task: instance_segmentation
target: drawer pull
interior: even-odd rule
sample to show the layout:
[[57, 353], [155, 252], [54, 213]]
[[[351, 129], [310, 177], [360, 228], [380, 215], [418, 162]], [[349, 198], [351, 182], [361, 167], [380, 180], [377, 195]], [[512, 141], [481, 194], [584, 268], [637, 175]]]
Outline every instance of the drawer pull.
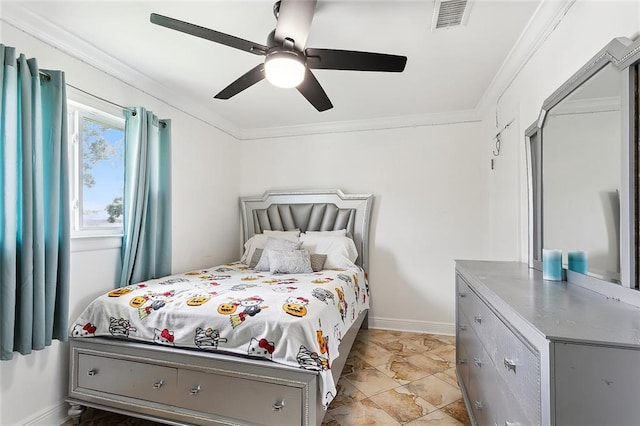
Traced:
[[164, 382], [162, 379], [160, 380], [159, 380], [153, 384], [153, 388], [157, 390], [158, 389], [159, 389], [163, 386]]
[[459, 296], [460, 298], [464, 298], [467, 297], [467, 293], [461, 292], [460, 291]]
[[521, 426], [521, 423], [517, 422], [505, 421], [505, 426]]
[[463, 331], [467, 330], [467, 327], [464, 325], [460, 325], [459, 329], [461, 330], [459, 331]]
[[197, 385], [190, 389], [190, 395], [194, 396], [198, 394], [201, 389], [200, 385]]
[[482, 401], [477, 400], [474, 402], [474, 406], [477, 410], [481, 410], [485, 407], [484, 406], [482, 402]]
[[274, 411], [281, 411], [284, 407], [285, 403], [283, 399], [282, 401], [277, 401], [279, 402], [274, 403], [273, 408]]
[[478, 358], [474, 358], [474, 363], [477, 367], [481, 368], [482, 367], [482, 363], [480, 359]]
[[515, 361], [505, 358], [504, 361], [504, 365], [508, 372], [509, 371], [513, 371], [515, 374], [516, 372], [516, 365]]
[[458, 362], [459, 365], [465, 365], [467, 364], [467, 360], [465, 359], [459, 359]]
[[474, 321], [479, 324], [481, 324], [483, 320], [483, 317], [478, 315], [474, 317]]
[[92, 370], [88, 370], [87, 373], [88, 376], [95, 376], [98, 372], [98, 370], [96, 369], [90, 369]]

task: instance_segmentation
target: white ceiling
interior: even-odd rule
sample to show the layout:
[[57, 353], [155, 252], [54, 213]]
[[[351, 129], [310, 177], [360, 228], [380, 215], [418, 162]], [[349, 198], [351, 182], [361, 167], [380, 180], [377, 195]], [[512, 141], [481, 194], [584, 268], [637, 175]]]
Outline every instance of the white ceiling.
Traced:
[[[409, 123], [429, 117], [457, 115], [463, 120], [473, 117], [480, 102], [540, 4], [542, 0], [477, 0], [472, 3], [466, 25], [445, 30], [431, 31], [434, 0], [412, 1], [335, 1], [319, 0], [306, 47], [358, 50], [405, 55], [408, 59], [404, 73], [385, 73], [321, 70], [313, 71], [334, 105], [333, 109], [319, 113], [294, 89], [278, 89], [264, 80], [228, 100], [213, 99], [215, 94], [261, 61], [261, 57], [149, 23], [149, 14], [155, 12], [262, 44], [275, 25], [272, 9], [274, 1], [31, 1], [11, 2], [2, 0], [2, 19], [111, 74], [240, 138], [290, 132], [293, 128], [303, 133], [326, 126], [346, 126], [350, 123], [360, 123], [360, 127], [367, 127], [367, 123]], [[73, 75], [66, 79], [73, 84]]]

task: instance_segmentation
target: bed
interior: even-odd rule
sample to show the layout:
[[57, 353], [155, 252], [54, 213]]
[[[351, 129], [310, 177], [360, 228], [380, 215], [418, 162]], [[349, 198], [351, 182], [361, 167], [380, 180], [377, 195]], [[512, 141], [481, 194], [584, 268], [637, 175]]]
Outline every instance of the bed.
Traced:
[[187, 271], [113, 290], [95, 299], [71, 325], [70, 344], [69, 415], [79, 419], [85, 405], [173, 424], [320, 425], [327, 407], [336, 394], [336, 384], [358, 330], [365, 325], [370, 300], [367, 280], [370, 218], [373, 196], [369, 194], [346, 194], [338, 190], [322, 191], [267, 192], [261, 196], [241, 198], [243, 255], [241, 259], [227, 264]]

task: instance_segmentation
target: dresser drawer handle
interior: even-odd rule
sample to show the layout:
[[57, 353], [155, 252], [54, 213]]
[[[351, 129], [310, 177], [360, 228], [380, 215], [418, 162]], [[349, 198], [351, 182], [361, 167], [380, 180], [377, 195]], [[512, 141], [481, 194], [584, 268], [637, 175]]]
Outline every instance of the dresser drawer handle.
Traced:
[[87, 373], [88, 376], [95, 376], [98, 372], [98, 370], [96, 369], [90, 369], [92, 370], [88, 370]]
[[505, 426], [521, 426], [521, 423], [517, 422], [505, 421]]
[[484, 406], [482, 402], [482, 401], [477, 400], [474, 402], [474, 406], [477, 410], [481, 410], [485, 407]]
[[508, 372], [509, 371], [513, 371], [515, 374], [516, 372], [516, 365], [515, 361], [505, 358], [504, 359], [504, 365]]
[[477, 367], [481, 368], [482, 367], [482, 363], [480, 359], [474, 357], [474, 363]]
[[458, 362], [459, 365], [465, 365], [467, 364], [467, 360], [465, 359], [459, 359]]
[[464, 298], [467, 297], [467, 293], [461, 292], [460, 291], [459, 296], [460, 298]]
[[153, 388], [157, 390], [158, 389], [159, 389], [163, 386], [164, 382], [162, 379], [160, 380], [159, 380], [153, 384]]
[[194, 396], [198, 394], [201, 389], [200, 385], [197, 385], [190, 389], [190, 395]]
[[283, 399], [282, 401], [277, 401], [279, 402], [274, 403], [273, 408], [274, 411], [281, 411], [284, 407], [285, 403]]
[[483, 320], [483, 317], [478, 315], [474, 317], [474, 321], [479, 324], [481, 324]]
[[460, 325], [459, 328], [460, 331], [464, 331], [468, 329], [467, 328], [465, 325]]

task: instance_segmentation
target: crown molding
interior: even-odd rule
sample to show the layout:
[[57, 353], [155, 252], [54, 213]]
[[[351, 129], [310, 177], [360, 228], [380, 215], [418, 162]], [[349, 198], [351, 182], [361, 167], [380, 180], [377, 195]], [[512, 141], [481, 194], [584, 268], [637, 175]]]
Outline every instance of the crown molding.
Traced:
[[437, 113], [391, 117], [385, 117], [363, 120], [341, 121], [310, 125], [275, 127], [241, 130], [237, 138], [243, 140], [262, 139], [319, 134], [339, 133], [394, 129], [403, 128], [453, 124], [471, 122], [479, 122], [480, 118], [474, 110], [467, 110], [444, 113]]
[[476, 106], [476, 112], [478, 116], [483, 117], [488, 113], [493, 105], [498, 103], [501, 96], [505, 93], [527, 63], [563, 19], [576, 0], [542, 0], [532, 17], [511, 50]]
[[246, 140], [319, 134], [440, 125], [480, 121], [492, 105], [509, 86], [530, 58], [562, 19], [575, 0], [543, 0], [537, 10], [480, 100], [475, 109], [443, 113], [421, 114], [361, 120], [343, 121], [318, 124], [248, 129], [239, 127], [221, 117], [211, 110], [210, 106], [193, 100], [181, 93], [176, 93], [155, 80], [64, 29], [53, 24], [45, 18], [25, 8], [19, 2], [2, 2], [2, 16], [0, 20], [75, 58], [148, 95], [239, 140]]
[[547, 119], [552, 116], [563, 115], [570, 115], [590, 113], [599, 113], [620, 111], [621, 107], [621, 96], [612, 96], [610, 97], [594, 98], [570, 100], [566, 99], [552, 107], [548, 112]]
[[52, 47], [154, 98], [163, 103], [179, 110], [234, 137], [240, 131], [233, 124], [211, 111], [208, 105], [196, 102], [180, 93], [173, 91], [150, 77], [73, 34], [65, 29], [54, 24], [42, 16], [24, 7], [20, 2], [5, 2], [2, 6], [2, 14], [0, 20]]

